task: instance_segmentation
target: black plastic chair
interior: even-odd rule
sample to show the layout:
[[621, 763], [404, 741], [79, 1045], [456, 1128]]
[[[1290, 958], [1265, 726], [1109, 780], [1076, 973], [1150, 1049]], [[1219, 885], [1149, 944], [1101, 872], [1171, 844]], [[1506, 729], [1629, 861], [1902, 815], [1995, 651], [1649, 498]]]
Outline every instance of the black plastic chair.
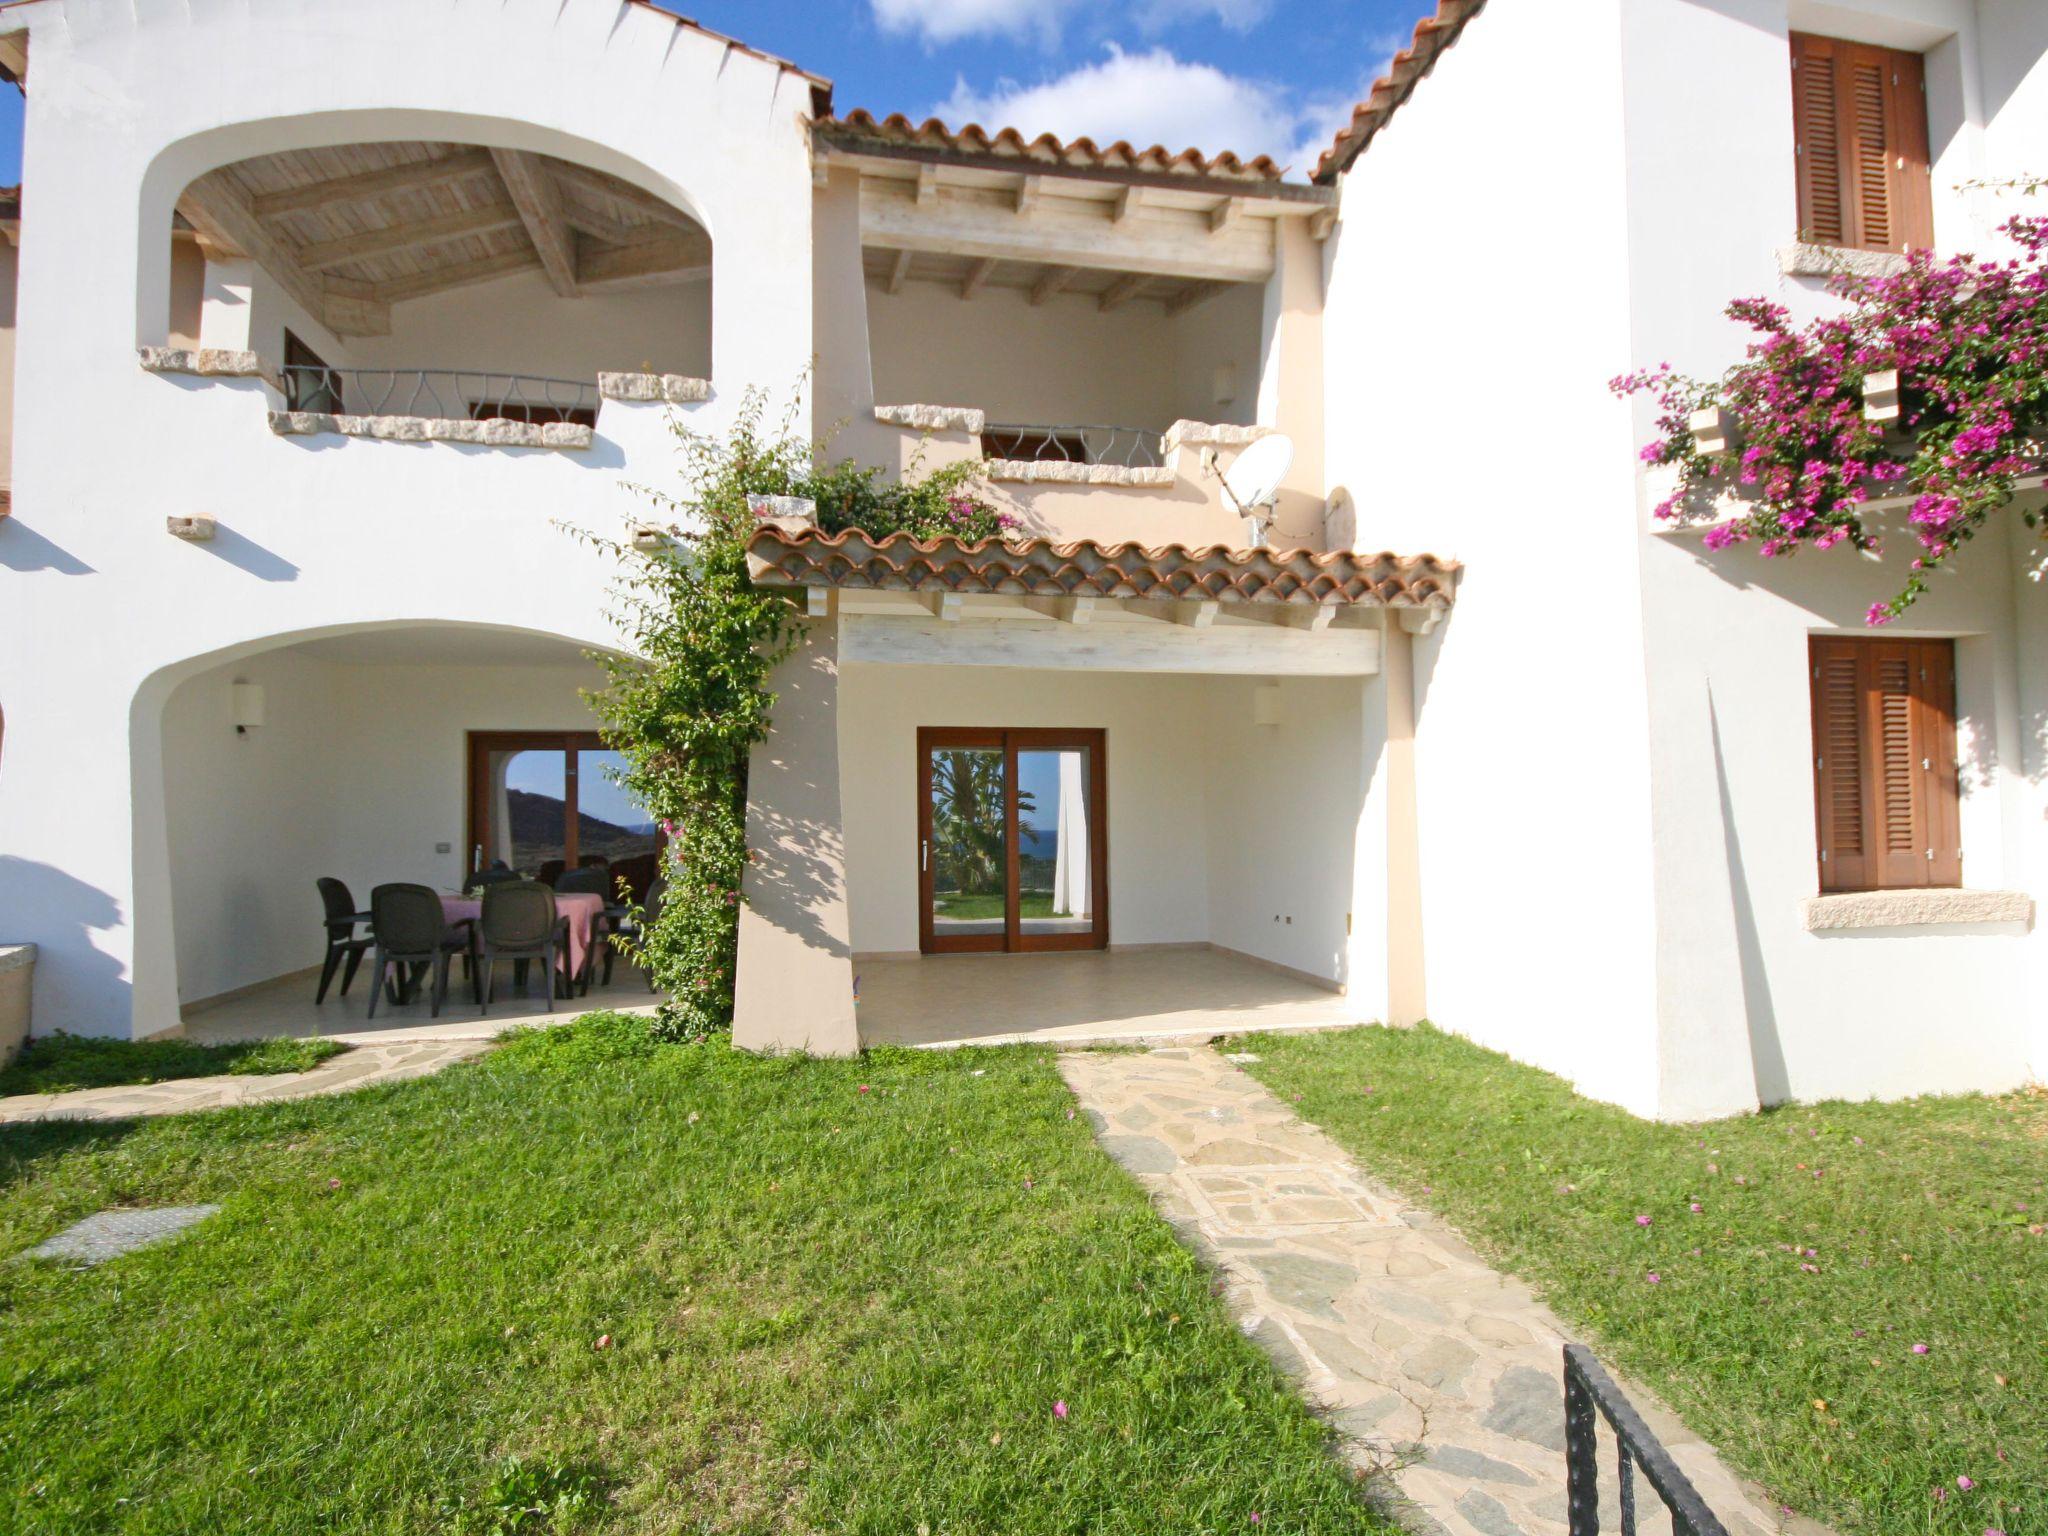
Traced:
[[611, 881], [608, 869], [602, 866], [586, 865], [573, 870], [563, 871], [553, 882], [553, 889], [559, 893], [595, 894], [609, 898], [611, 894]]
[[373, 942], [370, 937], [356, 934], [357, 925], [369, 920], [369, 914], [358, 910], [346, 883], [331, 877], [318, 877], [316, 883], [323, 903], [326, 949], [316, 995], [316, 1005], [323, 1003], [337, 970], [346, 962], [341, 978], [339, 995], [345, 998], [366, 951]]
[[554, 1011], [558, 955], [567, 951], [567, 919], [558, 913], [552, 889], [535, 881], [496, 882], [483, 889], [481, 920], [478, 925], [481, 962], [481, 1008], [485, 1014], [494, 996], [495, 960], [501, 956], [520, 962], [541, 959], [547, 980], [548, 1012]]
[[[394, 883], [377, 886], [372, 892], [371, 919], [375, 947], [373, 991], [367, 1016], [374, 1018], [378, 995], [384, 992], [390, 963], [413, 967], [410, 982], [389, 994], [394, 1003], [414, 1000], [421, 977], [430, 967], [433, 973], [430, 1012], [436, 1018], [446, 996], [450, 961], [456, 955], [472, 958], [475, 951], [474, 925], [466, 919], [452, 926], [447, 920], [438, 894], [425, 885]], [[476, 978], [472, 969], [472, 987], [476, 989]]]
[[470, 892], [478, 892], [494, 884], [521, 881], [524, 877], [501, 862], [489, 868], [475, 871], [469, 876], [465, 889]]
[[[631, 906], [607, 908], [606, 916], [615, 934], [636, 945], [642, 942], [646, 931], [658, 918], [666, 892], [666, 879], [658, 876], [649, 887], [646, 898], [640, 905], [641, 917], [637, 922], [631, 916]], [[602, 984], [610, 986], [617, 945], [606, 942]], [[650, 969], [646, 978], [650, 992], [657, 990]]]

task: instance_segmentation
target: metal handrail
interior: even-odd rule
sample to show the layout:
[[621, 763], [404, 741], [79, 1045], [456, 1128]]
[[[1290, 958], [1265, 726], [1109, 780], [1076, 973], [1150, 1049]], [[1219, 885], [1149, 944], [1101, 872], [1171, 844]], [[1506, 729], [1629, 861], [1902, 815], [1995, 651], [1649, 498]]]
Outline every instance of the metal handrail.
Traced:
[[595, 382], [494, 372], [438, 369], [372, 369], [296, 364], [282, 368], [288, 407], [297, 410], [366, 415], [396, 415], [459, 420], [476, 419], [479, 408], [510, 407], [521, 421], [570, 421], [572, 411], [595, 412], [600, 400]]
[[[1129, 426], [1098, 424], [990, 424], [985, 427], [981, 438], [990, 457], [1009, 460], [1156, 467], [1162, 464], [1159, 433]], [[1003, 451], [990, 451], [991, 441]]]
[[1605, 1417], [1616, 1437], [1622, 1536], [1636, 1536], [1634, 1469], [1637, 1464], [1671, 1515], [1674, 1536], [1729, 1536], [1727, 1531], [1590, 1350], [1583, 1345], [1566, 1344], [1563, 1351], [1569, 1536], [1599, 1536], [1598, 1415]]

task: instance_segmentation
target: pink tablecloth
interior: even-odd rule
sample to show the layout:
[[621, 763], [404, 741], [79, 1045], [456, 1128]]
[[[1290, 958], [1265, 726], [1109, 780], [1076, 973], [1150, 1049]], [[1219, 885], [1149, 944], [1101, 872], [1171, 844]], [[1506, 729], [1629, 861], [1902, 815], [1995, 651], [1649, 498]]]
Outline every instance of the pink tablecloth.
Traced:
[[[569, 946], [565, 959], [568, 975], [579, 975], [594, 939], [595, 926], [604, 909], [604, 898], [592, 893], [558, 893], [555, 897], [558, 912], [568, 919]], [[474, 921], [481, 918], [482, 898], [443, 894], [440, 898], [445, 918], [451, 923], [467, 919]]]

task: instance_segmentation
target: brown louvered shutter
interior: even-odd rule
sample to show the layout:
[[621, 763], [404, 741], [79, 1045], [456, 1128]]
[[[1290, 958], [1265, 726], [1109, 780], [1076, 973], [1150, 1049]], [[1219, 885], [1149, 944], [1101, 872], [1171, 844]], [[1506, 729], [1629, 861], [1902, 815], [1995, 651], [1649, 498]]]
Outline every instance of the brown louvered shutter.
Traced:
[[1953, 695], [1953, 643], [1945, 640], [1903, 641], [1815, 637], [1810, 648], [1820, 886], [1823, 891], [1958, 885], [1961, 877]]
[[1932, 238], [1923, 62], [1919, 55], [1794, 32], [1791, 37], [1800, 237], [1821, 244], [1890, 251], [1929, 246]]

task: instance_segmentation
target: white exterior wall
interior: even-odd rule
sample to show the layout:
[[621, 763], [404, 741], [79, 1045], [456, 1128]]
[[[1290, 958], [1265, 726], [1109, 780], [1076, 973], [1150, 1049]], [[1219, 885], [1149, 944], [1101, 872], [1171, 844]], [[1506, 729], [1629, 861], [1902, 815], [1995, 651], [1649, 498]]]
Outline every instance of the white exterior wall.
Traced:
[[[1416, 769], [1428, 1012], [1436, 1023], [1570, 1077], [1587, 1091], [1646, 1113], [1657, 1107], [1648, 757], [1628, 413], [1604, 389], [1628, 358], [1617, 29], [1615, 0], [1598, 0], [1562, 27], [1545, 7], [1495, 5], [1478, 17], [1343, 182], [1343, 219], [1329, 246], [1325, 349], [1328, 487], [1355, 502], [1359, 548], [1432, 551], [1467, 563], [1454, 616], [1433, 635], [1415, 640]], [[1503, 134], [1504, 111], [1541, 92], [1543, 133]]]
[[[226, 664], [282, 635], [424, 621], [511, 625], [603, 645], [609, 562], [571, 541], [560, 522], [617, 532], [641, 508], [627, 482], [669, 483], [675, 458], [661, 407], [605, 404], [593, 449], [578, 453], [273, 436], [264, 418], [275, 397], [255, 381], [201, 382], [142, 373], [134, 347], [168, 336], [168, 227], [174, 198], [197, 174], [248, 155], [324, 143], [414, 137], [535, 149], [618, 174], [692, 212], [713, 235], [712, 402], [687, 413], [706, 425], [723, 421], [749, 384], [786, 398], [812, 356], [808, 82], [645, 9], [598, 0], [458, 0], [442, 6], [371, 0], [341, 10], [310, 0], [111, 9], [81, 0], [40, 0], [8, 10], [9, 25], [29, 27], [36, 72], [25, 127], [25, 176], [38, 188], [19, 252], [20, 368], [37, 382], [15, 411], [14, 517], [0, 533], [0, 707], [7, 711], [6, 794], [0, 801], [0, 905], [10, 937], [42, 944], [35, 1010], [47, 1027], [113, 1033], [176, 1013], [159, 719], [165, 698], [186, 673]], [[220, 536], [197, 546], [165, 535], [166, 514], [216, 515]], [[263, 335], [276, 297], [259, 281], [248, 309]], [[207, 324], [228, 319], [241, 300], [210, 294]], [[350, 355], [315, 327], [305, 339], [343, 363]]]
[[[1764, 292], [1811, 316], [1830, 303], [1819, 280], [1780, 276], [1777, 253], [1797, 232], [1787, 32], [1795, 27], [1927, 51], [1938, 243], [1985, 249], [1989, 224], [2013, 205], [1957, 190], [1962, 178], [2042, 169], [2048, 77], [2040, 8], [1969, 0], [1873, 0], [1864, 8], [1757, 0], [1635, 0], [1597, 5], [1565, 31], [1527, 8], [1489, 7], [1344, 180], [1345, 225], [1332, 254], [1328, 338], [1331, 481], [1357, 500], [1360, 545], [1434, 549], [1468, 562], [1455, 617], [1417, 647], [1418, 769], [1429, 1010], [1435, 1021], [1567, 1075], [1588, 1092], [1675, 1119], [1725, 1113], [1770, 1100], [2005, 1087], [2043, 1069], [2041, 936], [2008, 930], [1805, 932], [1797, 903], [1817, 890], [1805, 646], [1812, 632], [1862, 633], [1862, 610], [1897, 589], [1902, 571], [1840, 552], [1767, 565], [1748, 548], [1705, 557], [1696, 539], [1653, 532], [1633, 453], [1652, 433], [1649, 407], [1611, 401], [1607, 378], [1658, 361], [1712, 377], [1738, 355], [1743, 336], [1721, 313], [1729, 298]], [[1966, 883], [2044, 894], [2040, 588], [2009, 577], [1999, 540], [1983, 540], [1895, 632], [1958, 636]], [[1497, 134], [1518, 113], [1541, 115], [1547, 131], [1525, 146]], [[1455, 325], [1428, 296], [1455, 295]], [[1487, 337], [1482, 369], [1463, 338]]]

